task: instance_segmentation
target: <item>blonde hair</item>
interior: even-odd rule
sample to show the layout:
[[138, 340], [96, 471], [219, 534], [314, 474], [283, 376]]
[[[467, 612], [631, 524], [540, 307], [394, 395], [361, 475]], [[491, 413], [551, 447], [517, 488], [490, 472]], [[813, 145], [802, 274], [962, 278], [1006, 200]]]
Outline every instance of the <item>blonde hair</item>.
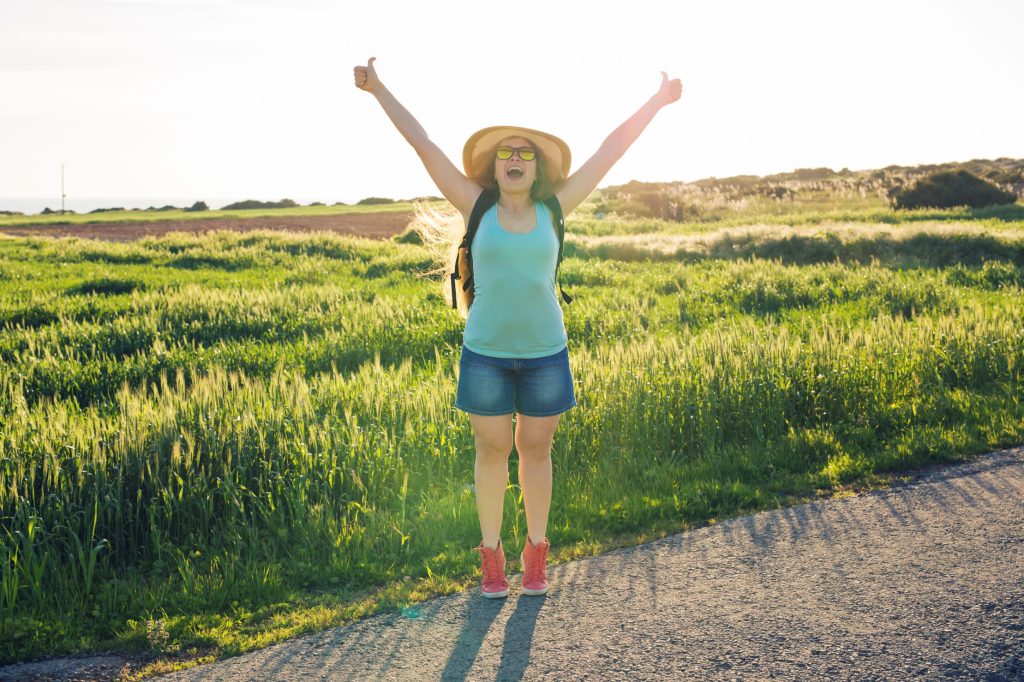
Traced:
[[[448, 305], [452, 305], [450, 277], [453, 272], [453, 264], [459, 255], [459, 246], [465, 234], [466, 220], [454, 207], [448, 204], [441, 208], [417, 202], [413, 219], [410, 226], [420, 237], [423, 244], [433, 256], [434, 267], [424, 274], [428, 276], [441, 275], [442, 296]], [[463, 318], [467, 317], [470, 303], [470, 294], [462, 288], [467, 274], [464, 257], [460, 257], [460, 275], [462, 279], [456, 281], [456, 307]]]
[[[451, 306], [451, 276], [455, 259], [459, 259], [460, 279], [456, 281], [455, 294], [455, 306], [463, 318], [467, 317], [472, 300], [472, 287], [464, 290], [468, 269], [465, 253], [460, 253], [459, 247], [465, 234], [469, 216], [463, 216], [450, 204], [441, 209], [422, 203], [417, 203], [410, 227], [418, 233], [424, 245], [432, 254], [436, 266], [426, 274], [435, 276], [440, 274], [444, 300]], [[538, 149], [536, 160], [536, 177], [530, 191], [531, 197], [535, 202], [541, 202], [554, 195], [557, 188], [556, 180], [549, 176], [546, 161]], [[492, 191], [497, 195], [499, 190], [494, 174], [496, 145], [490, 154], [490, 161], [483, 174], [468, 178], [486, 190]]]

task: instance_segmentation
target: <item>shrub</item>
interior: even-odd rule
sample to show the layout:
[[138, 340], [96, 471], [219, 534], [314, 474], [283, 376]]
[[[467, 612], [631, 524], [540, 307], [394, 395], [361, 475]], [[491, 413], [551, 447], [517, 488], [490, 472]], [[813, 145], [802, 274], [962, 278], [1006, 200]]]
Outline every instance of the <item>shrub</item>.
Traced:
[[422, 245], [424, 242], [422, 236], [414, 227], [410, 226], [405, 229], [401, 234], [397, 235], [393, 238], [398, 243]]
[[291, 208], [299, 205], [294, 201], [287, 198], [277, 202], [267, 202], [255, 200], [246, 200], [233, 203], [225, 206], [220, 210], [242, 210], [255, 209], [278, 208]]
[[357, 205], [376, 205], [389, 204], [394, 203], [394, 200], [389, 198], [375, 197], [367, 197], [357, 202]]
[[87, 295], [91, 294], [104, 295], [113, 295], [130, 293], [136, 290], [145, 290], [145, 283], [136, 280], [104, 277], [98, 279], [88, 280], [65, 290], [68, 295]]
[[825, 167], [819, 168], [800, 168], [788, 173], [783, 173], [766, 176], [764, 180], [775, 181], [785, 181], [789, 180], [804, 181], [826, 180], [834, 177], [838, 174], [832, 169]]
[[695, 206], [684, 203], [679, 196], [655, 188], [650, 190], [646, 188], [630, 192], [621, 192], [612, 195], [594, 211], [603, 213], [609, 210], [619, 215], [640, 218], [652, 218], [662, 220], [678, 222], [699, 217], [700, 213], [699, 209]]
[[196, 201], [193, 205], [184, 209], [187, 212], [197, 212], [210, 210], [209, 209], [208, 205], [203, 201]]
[[780, 185], [766, 187], [761, 191], [766, 197], [777, 200], [793, 199], [796, 193], [790, 188]]
[[909, 189], [896, 190], [891, 193], [892, 206], [896, 209], [933, 208], [948, 208], [962, 206], [974, 208], [1015, 203], [1017, 195], [1000, 189], [994, 185], [964, 170], [935, 173], [920, 180]]

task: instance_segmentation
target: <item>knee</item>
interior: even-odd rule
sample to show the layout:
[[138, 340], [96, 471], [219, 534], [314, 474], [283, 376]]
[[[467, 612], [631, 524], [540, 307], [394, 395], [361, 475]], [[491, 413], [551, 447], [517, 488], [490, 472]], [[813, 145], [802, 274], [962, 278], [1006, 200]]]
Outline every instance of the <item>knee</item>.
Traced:
[[542, 461], [550, 458], [552, 443], [551, 439], [524, 439], [516, 441], [516, 449], [520, 458], [526, 461]]
[[478, 458], [490, 460], [499, 459], [503, 459], [507, 460], [511, 452], [512, 446], [512, 441], [511, 437], [507, 438], [497, 437], [486, 437], [476, 436], [475, 441], [476, 453]]

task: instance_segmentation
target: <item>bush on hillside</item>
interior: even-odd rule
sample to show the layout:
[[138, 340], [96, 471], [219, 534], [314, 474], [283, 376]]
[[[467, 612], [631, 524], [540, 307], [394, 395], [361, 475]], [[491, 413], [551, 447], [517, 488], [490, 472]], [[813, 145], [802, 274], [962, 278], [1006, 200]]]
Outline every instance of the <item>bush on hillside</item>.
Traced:
[[368, 197], [357, 202], [357, 205], [379, 205], [395, 203], [394, 199], [378, 197]]
[[414, 227], [410, 226], [405, 229], [401, 234], [397, 235], [393, 238], [398, 243], [422, 245], [424, 241], [419, 231], [417, 231]]
[[624, 185], [606, 188], [602, 193], [602, 201], [595, 209], [595, 213], [603, 214], [611, 212], [623, 217], [642, 218], [651, 218], [669, 221], [680, 222], [699, 218], [701, 210], [690, 202], [686, 202], [680, 194], [677, 183], [650, 183], [633, 180]]
[[204, 201], [196, 201], [193, 205], [189, 207], [184, 209], [184, 211], [189, 212], [197, 212], [210, 210], [208, 206]]
[[794, 198], [796, 193], [791, 189], [782, 185], [763, 187], [762, 194], [770, 199], [779, 200], [779, 201]]
[[1015, 194], [1002, 190], [994, 185], [964, 170], [935, 173], [920, 180], [908, 189], [895, 189], [889, 194], [894, 209], [935, 208], [948, 208], [962, 206], [977, 208], [996, 205], [1013, 204], [1017, 198]]
[[267, 202], [255, 200], [248, 200], [237, 202], [225, 206], [220, 210], [244, 210], [257, 209], [280, 208], [290, 208], [298, 206], [296, 202], [290, 199], [282, 199], [281, 201], [275, 202]]
[[791, 172], [769, 175], [763, 179], [770, 181], [805, 181], [826, 180], [834, 177], [838, 174], [833, 170], [825, 166], [820, 168], [798, 168]]

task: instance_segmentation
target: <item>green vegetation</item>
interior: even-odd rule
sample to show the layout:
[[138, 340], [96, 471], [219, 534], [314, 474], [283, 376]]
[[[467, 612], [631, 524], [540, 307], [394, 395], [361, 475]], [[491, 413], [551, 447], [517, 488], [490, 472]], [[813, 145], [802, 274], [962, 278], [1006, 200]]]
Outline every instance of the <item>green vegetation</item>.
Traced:
[[898, 209], [933, 208], [948, 208], [962, 206], [977, 208], [1000, 205], [1014, 204], [1018, 196], [1013, 192], [1004, 190], [963, 170], [936, 173], [918, 181], [912, 187], [895, 191], [891, 194], [894, 207]]
[[220, 210], [247, 210], [256, 209], [295, 208], [299, 206], [296, 202], [290, 199], [283, 199], [276, 202], [270, 201], [246, 200], [226, 205]]
[[[935, 203], [933, 192], [924, 203], [898, 203], [898, 208], [970, 206], [978, 207], [993, 204], [1013, 203], [1015, 197], [1024, 195], [1024, 160], [1005, 159], [979, 160], [962, 163], [908, 167], [892, 166], [877, 170], [859, 171], [842, 170], [837, 172], [827, 168], [806, 169], [766, 176], [739, 176], [727, 178], [711, 178], [690, 183], [655, 183], [631, 182], [625, 185], [604, 188], [593, 210], [599, 215], [613, 214], [623, 218], [635, 218], [694, 223], [715, 223], [736, 219], [747, 222], [755, 215], [774, 217], [769, 223], [815, 212], [836, 212], [849, 215], [861, 215], [867, 211], [889, 216], [890, 198], [936, 175], [948, 174], [954, 178], [956, 201], [952, 203]], [[998, 199], [984, 198], [976, 188], [963, 186], [962, 173], [975, 177], [1005, 193]], [[1018, 205], [1017, 220], [1022, 220]], [[881, 222], [891, 222], [883, 218], [875, 218]]]
[[828, 227], [761, 226], [725, 228], [709, 232], [682, 232], [678, 230], [660, 233], [604, 234], [602, 229], [588, 235], [587, 230], [601, 224], [583, 220], [577, 234], [567, 237], [565, 249], [567, 255], [585, 259], [648, 260], [695, 262], [710, 260], [742, 260], [757, 257], [798, 265], [839, 262], [865, 265], [875, 263], [895, 268], [918, 267], [939, 267], [959, 265], [981, 266], [994, 261], [1004, 261], [1017, 267], [1024, 266], [1024, 246], [1019, 238], [1024, 224], [999, 224], [988, 229], [975, 224], [924, 222], [897, 229], [885, 224], [847, 224]]
[[[77, 241], [11, 240], [0, 243], [5, 284], [0, 391], [0, 485], [3, 516], [0, 592], [5, 659], [103, 644], [146, 647], [146, 626], [163, 619], [172, 642], [238, 651], [293, 632], [282, 614], [328, 603], [341, 620], [368, 590], [412, 575], [420, 589], [452, 589], [474, 570], [475, 515], [471, 491], [472, 445], [465, 418], [451, 409], [460, 323], [441, 303], [435, 285], [409, 274], [427, 262], [418, 247], [319, 237], [221, 233], [201, 239], [172, 238], [121, 245]], [[564, 276], [578, 298], [567, 314], [580, 407], [568, 415], [556, 445], [560, 490], [552, 512], [551, 538], [563, 548], [588, 547], [621, 533], [668, 530], [826, 490], [889, 470], [940, 461], [1022, 440], [1020, 377], [1024, 351], [1020, 266], [1009, 260], [917, 270], [842, 264], [791, 266], [763, 261], [649, 262], [592, 258], [566, 260]], [[526, 531], [509, 498], [510, 545]]]
[[[440, 283], [416, 275], [432, 267], [427, 249], [417, 244], [271, 232], [218, 232], [199, 237], [177, 234], [122, 244], [73, 239], [0, 239], [0, 660], [120, 646], [194, 658], [231, 654], [472, 584], [479, 530], [472, 491], [473, 447], [467, 418], [453, 408], [462, 321], [443, 303]], [[809, 204], [776, 222], [757, 212], [697, 223], [594, 217], [597, 198], [570, 223], [562, 279], [577, 300], [565, 310], [579, 407], [566, 414], [554, 446], [557, 487], [548, 530], [558, 561], [741, 513], [886, 482], [898, 472], [1024, 441], [1024, 307], [1024, 221], [1019, 212], [904, 211]], [[508, 547], [521, 546], [526, 527], [513, 460], [505, 528]]]

